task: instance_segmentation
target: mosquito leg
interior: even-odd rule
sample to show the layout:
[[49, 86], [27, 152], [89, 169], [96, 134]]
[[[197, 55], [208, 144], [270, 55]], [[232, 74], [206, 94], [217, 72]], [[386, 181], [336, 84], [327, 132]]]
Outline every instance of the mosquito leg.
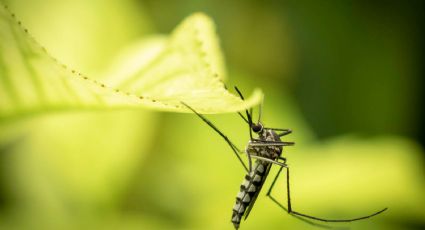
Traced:
[[280, 137], [293, 133], [292, 132], [292, 130], [286, 129], [288, 130], [285, 130], [281, 133], [277, 135]]
[[263, 128], [265, 129], [269, 129], [275, 131], [279, 131], [283, 132], [277, 135], [280, 137], [281, 137], [289, 134], [292, 133], [292, 130], [290, 129], [273, 128]]
[[305, 214], [297, 212], [293, 210], [292, 209], [290, 194], [289, 169], [290, 168], [286, 167], [287, 171], [287, 209], [271, 195], [272, 190], [283, 168], [284, 167], [281, 167], [273, 181], [273, 182], [269, 189], [267, 193], [267, 196], [271, 198], [276, 204], [289, 213], [289, 214], [307, 218], [319, 221], [328, 222], [350, 222], [369, 218], [379, 214], [388, 209], [386, 208], [385, 208], [381, 210], [370, 215], [365, 216], [351, 219], [328, 219], [320, 218]]
[[[253, 139], [252, 134], [252, 130], [251, 128], [253, 123], [252, 120], [252, 109], [250, 109], [249, 113], [248, 110], [245, 110], [247, 117], [247, 119], [244, 118], [240, 112], [239, 114], [243, 119], [247, 121], [249, 129], [250, 140], [252, 140]], [[245, 100], [244, 97], [238, 88], [236, 86], [234, 87], [238, 94], [242, 100]]]
[[[278, 172], [275, 177], [269, 189], [268, 190], [267, 194], [265, 194], [269, 197], [273, 197], [271, 196], [272, 189], [273, 189], [276, 182], [279, 177], [280, 174], [283, 169], [283, 167], [280, 167]], [[282, 207], [286, 210], [284, 211], [289, 211], [284, 207]], [[275, 198], [271, 198], [273, 199]]]
[[253, 155], [250, 157], [254, 158], [259, 159], [259, 160], [268, 162], [274, 164], [281, 166], [282, 169], [282, 167], [286, 167], [288, 166], [284, 163], [279, 162], [271, 159], [259, 156]]
[[242, 119], [249, 125], [249, 121], [239, 112], [237, 112]]
[[270, 141], [254, 140], [254, 142], [250, 142], [249, 145], [252, 146], [261, 146], [265, 147], [270, 146], [292, 146], [296, 143], [292, 142], [286, 142]]
[[[273, 181], [266, 195], [276, 204], [285, 211], [289, 213], [288, 209], [278, 201], [271, 195], [272, 190], [283, 168], [284, 167], [280, 167], [280, 168]], [[331, 227], [323, 225], [321, 225], [303, 218], [298, 216], [293, 215], [293, 217], [294, 217], [302, 221], [314, 226], [330, 229]]]
[[225, 134], [221, 132], [218, 128], [202, 115], [197, 112], [192, 108], [188, 105], [183, 102], [181, 102], [181, 103], [193, 112], [199, 117], [208, 125], [214, 130], [226, 141], [233, 151], [235, 155], [238, 159], [248, 174], [250, 172], [248, 168], [243, 161], [239, 154], [240, 153], [244, 153], [235, 146]]
[[248, 152], [250, 151], [245, 150], [246, 155], [247, 153], [249, 168], [249, 172], [253, 171], [252, 170], [252, 157], [254, 156], [250, 156], [252, 155]]

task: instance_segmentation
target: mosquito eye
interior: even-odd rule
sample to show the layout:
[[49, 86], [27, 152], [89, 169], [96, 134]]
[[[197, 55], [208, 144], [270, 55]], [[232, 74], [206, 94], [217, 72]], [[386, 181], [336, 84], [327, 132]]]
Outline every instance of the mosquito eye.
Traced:
[[262, 129], [262, 125], [258, 124], [253, 124], [252, 126], [252, 130], [256, 133], [260, 132]]

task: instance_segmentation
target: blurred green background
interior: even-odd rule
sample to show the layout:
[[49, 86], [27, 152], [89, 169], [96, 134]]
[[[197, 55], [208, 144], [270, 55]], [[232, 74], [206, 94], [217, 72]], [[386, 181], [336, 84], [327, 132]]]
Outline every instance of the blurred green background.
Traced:
[[[103, 1], [3, 0], [36, 38], [51, 54], [62, 62], [94, 78], [100, 79], [108, 73], [108, 68], [121, 50], [139, 40], [158, 33], [168, 33], [184, 18], [194, 12], [203, 11], [215, 19], [230, 78], [229, 86], [237, 85], [247, 95], [257, 86], [265, 91], [263, 120], [266, 125], [293, 129], [294, 133], [284, 139], [298, 143], [284, 152], [291, 167], [291, 183], [293, 207], [297, 211], [326, 218], [349, 218], [368, 214], [389, 206], [388, 211], [374, 218], [358, 222], [330, 225], [355, 229], [423, 229], [425, 225], [424, 135], [423, 106], [420, 96], [423, 92], [423, 1], [257, 1], [155, 1], [117, 0]], [[232, 229], [231, 212], [244, 172], [224, 141], [194, 115], [134, 110], [107, 112], [75, 112], [48, 114], [0, 125], [0, 229]], [[261, 193], [248, 220], [241, 224], [242, 229], [318, 229], [289, 216]], [[245, 123], [235, 114], [207, 116], [242, 149], [249, 138]], [[284, 178], [279, 183], [274, 195], [285, 203]]]

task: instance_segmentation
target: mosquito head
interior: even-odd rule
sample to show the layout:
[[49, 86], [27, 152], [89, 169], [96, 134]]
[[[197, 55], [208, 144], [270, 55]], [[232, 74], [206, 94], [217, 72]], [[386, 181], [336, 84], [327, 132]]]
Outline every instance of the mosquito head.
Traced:
[[261, 133], [259, 132], [263, 131], [263, 125], [260, 123], [256, 124], [252, 124], [251, 127], [252, 131], [256, 133]]

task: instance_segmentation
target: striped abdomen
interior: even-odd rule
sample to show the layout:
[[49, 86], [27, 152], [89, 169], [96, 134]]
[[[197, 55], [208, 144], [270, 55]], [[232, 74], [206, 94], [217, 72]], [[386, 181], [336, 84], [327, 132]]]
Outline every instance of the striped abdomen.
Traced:
[[240, 190], [236, 198], [236, 202], [233, 208], [232, 218], [232, 222], [237, 230], [238, 230], [241, 219], [245, 212], [252, 202], [254, 202], [260, 191], [264, 180], [263, 180], [266, 169], [269, 163], [265, 163], [257, 161], [254, 165], [252, 171], [246, 175], [244, 180], [241, 186], [240, 185]]

